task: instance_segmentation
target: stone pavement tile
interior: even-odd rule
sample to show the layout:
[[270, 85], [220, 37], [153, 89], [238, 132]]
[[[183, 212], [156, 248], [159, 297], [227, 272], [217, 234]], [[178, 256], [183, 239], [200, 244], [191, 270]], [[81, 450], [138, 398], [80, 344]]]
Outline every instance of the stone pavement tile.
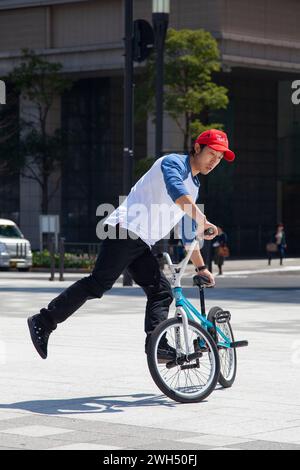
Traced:
[[88, 440], [103, 444], [107, 444], [115, 446], [130, 447], [135, 447], [141, 445], [146, 448], [147, 444], [150, 442], [154, 443], [159, 442], [173, 440], [172, 432], [169, 431], [168, 436], [165, 434], [163, 438], [159, 433], [148, 434], [150, 433], [144, 432], [140, 433], [139, 435], [121, 436], [116, 433], [114, 437], [110, 436], [106, 436], [98, 434], [90, 435]]
[[[196, 432], [186, 431], [183, 433], [181, 430], [165, 429], [153, 427], [140, 426], [108, 422], [100, 420], [96, 421], [83, 420], [71, 417], [49, 416], [35, 414], [21, 419], [17, 420], [18, 425], [32, 425], [49, 426], [57, 429], [57, 433], [60, 433], [59, 429], [63, 428], [83, 433], [95, 435], [97, 439], [108, 438], [106, 437], [114, 438], [115, 436], [135, 438], [142, 435], [150, 441], [157, 438], [158, 435], [160, 439], [171, 439], [176, 440], [182, 438], [183, 436], [187, 438], [191, 437], [195, 437], [199, 436]], [[9, 421], [2, 426], [2, 429], [9, 429], [17, 426], [11, 421]], [[62, 438], [65, 440], [69, 440], [69, 435], [65, 434]]]
[[64, 445], [67, 443], [59, 439], [60, 438], [54, 439], [53, 437], [49, 438], [40, 438], [34, 437], [0, 433], [0, 440], [1, 446], [6, 447], [17, 449], [30, 450], [30, 449], [39, 450], [51, 448], [51, 447]]
[[216, 448], [212, 448], [208, 449], [211, 450], [216, 451], [214, 450], [221, 451], [229, 451], [236, 450], [240, 450], [242, 449], [233, 448], [235, 447], [231, 448], [221, 447], [217, 447]]
[[[300, 443], [299, 445], [290, 443], [279, 442], [275, 442], [263, 440], [253, 440], [251, 441], [239, 444], [232, 446], [236, 449], [243, 450], [300, 450]], [[231, 446], [228, 447], [231, 448]]]
[[[147, 440], [144, 435], [136, 436], [127, 436], [115, 434], [114, 435], [101, 433], [101, 432], [78, 431], [74, 431], [69, 433], [55, 435], [53, 439], [60, 439], [65, 445], [85, 443], [90, 443], [102, 445], [117, 448], [123, 448], [123, 447], [136, 444], [137, 445], [143, 445]], [[154, 438], [151, 439], [154, 441]]]
[[[100, 432], [76, 431], [63, 434], [56, 434], [48, 437], [47, 448], [51, 445], [49, 442], [53, 442], [52, 447], [56, 445], [56, 440], [60, 440], [61, 445], [66, 445], [88, 443], [104, 446], [106, 448], [134, 448], [138, 447], [146, 449], [149, 442], [151, 442], [154, 446], [156, 441], [158, 446], [162, 442], [166, 442], [158, 434], [149, 436], [147, 433], [141, 433], [138, 435], [119, 435], [117, 431], [114, 435], [110, 434], [106, 435]], [[17, 435], [9, 433], [0, 434], [0, 442], [2, 442], [2, 436], [12, 436], [19, 439], [18, 442], [22, 442], [23, 437], [28, 438], [29, 436]], [[45, 439], [41, 438], [40, 440], [41, 444], [37, 441], [38, 444], [42, 445]], [[194, 448], [199, 448], [196, 444], [190, 444]], [[185, 444], [180, 447], [183, 448], [189, 444]], [[177, 445], [182, 445], [178, 442], [177, 440]], [[169, 431], [169, 437], [171, 434]]]
[[[139, 437], [142, 435], [149, 440], [160, 438], [161, 439], [169, 439], [171, 436], [173, 440], [181, 438], [183, 435], [183, 432], [179, 430], [168, 429], [164, 429], [152, 427], [146, 427], [131, 425], [115, 423], [103, 422], [104, 421], [91, 422], [83, 421], [82, 424], [81, 429], [90, 430], [100, 435], [110, 435], [113, 437], [117, 435], [121, 438], [130, 437]], [[186, 437], [192, 436], [197, 436], [197, 433], [189, 431], [184, 433]], [[76, 423], [76, 427], [79, 425]]]
[[[279, 404], [271, 404], [267, 402], [261, 402], [261, 403], [256, 400], [255, 403], [255, 407], [243, 406], [236, 403], [238, 402], [232, 403], [228, 402], [227, 407], [221, 406], [216, 406], [210, 413], [211, 416], [215, 415], [217, 416], [231, 419], [232, 416], [239, 417], [243, 419], [248, 418], [254, 419], [273, 420], [275, 415], [277, 419], [281, 419], [285, 422], [289, 422], [289, 417], [292, 421], [296, 421], [294, 418], [300, 416], [300, 406], [298, 411], [295, 406], [288, 406], [281, 403]], [[300, 418], [299, 423], [300, 425]]]
[[5, 411], [2, 410], [0, 413], [0, 423], [7, 420], [19, 418], [24, 416], [25, 414], [15, 412]]
[[142, 449], [149, 450], [209, 450], [210, 448], [209, 446], [199, 445], [194, 444], [182, 443], [174, 440], [160, 440], [162, 441], [154, 442], [146, 442], [144, 446], [137, 445], [126, 447], [126, 450], [144, 450]]
[[0, 433], [7, 430], [18, 427], [33, 425], [37, 423], [37, 422], [34, 415], [28, 413], [28, 414], [24, 415], [20, 414], [17, 417], [0, 420]]
[[[240, 438], [255, 439], [260, 438], [265, 439], [269, 434], [275, 431], [281, 432], [284, 424], [282, 423], [256, 419], [254, 420], [246, 420], [243, 422], [237, 422], [231, 423], [230, 421], [226, 422], [223, 422], [222, 428], [224, 435], [235, 436]], [[208, 419], [202, 426], [202, 432], [205, 434], [218, 434], [220, 429], [220, 425], [214, 424], [212, 426]], [[270, 438], [271, 441], [275, 439]]]
[[121, 447], [117, 447], [106, 445], [97, 444], [85, 442], [80, 442], [82, 443], [68, 444], [70, 445], [59, 446], [48, 449], [49, 450], [119, 450], [123, 449]]
[[247, 437], [254, 439], [286, 443], [291, 443], [300, 444], [300, 427], [288, 427], [278, 430], [271, 431], [269, 432], [252, 434]]
[[53, 435], [56, 435], [64, 433], [73, 433], [74, 431], [69, 429], [49, 427], [50, 426], [35, 425], [29, 426], [31, 425], [27, 426], [21, 427], [16, 427], [4, 430], [2, 429], [1, 433], [12, 434], [21, 436], [42, 437]]
[[292, 425], [296, 426], [300, 426], [300, 419], [291, 419], [293, 420], [288, 420], [287, 423], [292, 426]]
[[15, 450], [13, 451], [17, 450], [19, 450], [13, 447], [4, 447], [0, 446], [0, 451], [4, 450], [2, 451], [9, 450]]
[[249, 438], [245, 438], [243, 439], [238, 437], [234, 437], [225, 435], [213, 435], [203, 434], [196, 437], [192, 437], [181, 439], [180, 438], [179, 442], [184, 443], [191, 443], [210, 446], [219, 447], [229, 445], [244, 443], [249, 441]]
[[[192, 444], [182, 444], [177, 441], [169, 439], [163, 439], [158, 435], [150, 437], [146, 435], [141, 434], [138, 436], [119, 436], [117, 433], [114, 438], [110, 436], [99, 438], [101, 437], [95, 437], [90, 441], [96, 444], [100, 444], [125, 448], [128, 449], [152, 449], [156, 448], [159, 449], [163, 449], [165, 445], [169, 442], [175, 443], [173, 448], [183, 449], [187, 446], [191, 446], [191, 448], [195, 448], [199, 446]], [[154, 447], [148, 447], [149, 445]]]

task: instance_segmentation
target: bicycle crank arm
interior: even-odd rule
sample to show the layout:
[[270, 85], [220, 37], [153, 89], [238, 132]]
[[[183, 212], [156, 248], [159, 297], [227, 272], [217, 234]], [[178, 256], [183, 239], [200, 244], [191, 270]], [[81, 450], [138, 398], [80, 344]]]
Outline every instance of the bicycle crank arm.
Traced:
[[248, 346], [248, 341], [246, 340], [242, 341], [238, 341], [230, 343], [230, 348], [235, 348], [244, 347]]
[[200, 366], [201, 365], [197, 363], [193, 363], [193, 364], [182, 365], [181, 368], [181, 370], [192, 369], [199, 368]]
[[189, 362], [190, 362], [201, 357], [202, 357], [202, 352], [198, 351], [200, 352], [196, 352], [189, 355], [185, 355], [181, 356], [174, 361], [169, 361], [171, 362], [166, 363], [166, 368], [170, 369], [179, 365], [179, 366], [183, 366], [184, 363]]

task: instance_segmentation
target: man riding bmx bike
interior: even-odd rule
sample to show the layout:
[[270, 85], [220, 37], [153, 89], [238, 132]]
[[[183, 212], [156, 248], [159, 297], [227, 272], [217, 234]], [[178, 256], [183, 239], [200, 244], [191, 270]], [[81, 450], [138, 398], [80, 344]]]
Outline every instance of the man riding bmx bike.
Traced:
[[[145, 317], [146, 349], [151, 333], [159, 323], [167, 319], [170, 305], [173, 299], [171, 287], [151, 250], [152, 246], [167, 235], [176, 224], [186, 215], [192, 219], [194, 234], [203, 236], [204, 230], [212, 229], [213, 234], [204, 236], [208, 241], [217, 235], [217, 227], [207, 221], [205, 216], [195, 203], [200, 185], [197, 174], [207, 175], [224, 159], [230, 162], [234, 161], [235, 155], [228, 147], [227, 135], [220, 130], [209, 129], [198, 136], [189, 155], [170, 154], [157, 159], [148, 172], [144, 174], [133, 187], [125, 200], [104, 222], [110, 230], [114, 230], [114, 237], [104, 238], [92, 273], [71, 285], [49, 303], [48, 308], [42, 308], [38, 314], [27, 319], [32, 341], [41, 358], [46, 359], [49, 335], [57, 328], [57, 324], [63, 322], [83, 305], [88, 299], [101, 298], [113, 285], [123, 271], [127, 268], [134, 281], [142, 287], [147, 297]], [[198, 245], [190, 258], [198, 271], [209, 279], [212, 286], [215, 278], [205, 265]], [[174, 357], [174, 351], [163, 337], [158, 352], [159, 359], [168, 361]], [[138, 206], [144, 208], [137, 218], [134, 208]]]

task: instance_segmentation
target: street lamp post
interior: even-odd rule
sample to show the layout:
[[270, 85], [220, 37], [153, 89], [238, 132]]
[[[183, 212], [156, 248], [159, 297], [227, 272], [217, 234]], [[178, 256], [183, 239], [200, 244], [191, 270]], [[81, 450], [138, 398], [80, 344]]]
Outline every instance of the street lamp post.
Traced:
[[123, 172], [123, 194], [127, 195], [131, 187], [132, 183], [133, 157], [133, 89], [134, 85], [133, 80], [133, 6], [133, 0], [125, 0], [125, 62], [124, 85], [124, 138], [123, 161], [124, 165]]
[[[163, 107], [164, 95], [163, 91], [164, 83], [164, 51], [166, 34], [169, 22], [170, 4], [170, 0], [152, 0], [152, 18], [154, 34], [154, 41], [156, 56], [156, 114], [155, 147], [155, 158], [161, 158], [163, 151]], [[166, 239], [161, 240], [161, 251], [167, 251], [168, 243]]]
[[155, 152], [156, 158], [158, 158], [162, 155], [163, 139], [163, 95], [164, 73], [164, 48], [167, 29], [168, 28], [170, 8], [170, 0], [153, 0], [152, 7], [152, 17], [155, 40], [156, 60], [156, 129]]
[[[133, 121], [133, 86], [134, 88], [133, 78], [133, 0], [125, 0], [124, 7], [125, 5], [125, 36], [124, 40], [125, 44], [125, 59], [124, 82], [124, 138], [123, 161], [123, 195], [127, 195], [129, 192], [132, 184], [133, 170], [133, 160], [134, 156], [133, 151], [134, 130]], [[132, 285], [132, 279], [126, 268], [123, 274], [123, 285], [125, 286]]]

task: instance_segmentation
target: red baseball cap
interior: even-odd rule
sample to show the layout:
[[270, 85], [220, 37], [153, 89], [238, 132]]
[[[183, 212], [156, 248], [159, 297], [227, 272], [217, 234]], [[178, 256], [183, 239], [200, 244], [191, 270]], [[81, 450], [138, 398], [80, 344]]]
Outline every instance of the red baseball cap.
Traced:
[[215, 150], [224, 152], [224, 157], [227, 161], [232, 162], [235, 158], [235, 153], [228, 148], [229, 145], [227, 135], [226, 133], [220, 130], [215, 129], [211, 129], [201, 133], [196, 140], [195, 143], [204, 144]]

